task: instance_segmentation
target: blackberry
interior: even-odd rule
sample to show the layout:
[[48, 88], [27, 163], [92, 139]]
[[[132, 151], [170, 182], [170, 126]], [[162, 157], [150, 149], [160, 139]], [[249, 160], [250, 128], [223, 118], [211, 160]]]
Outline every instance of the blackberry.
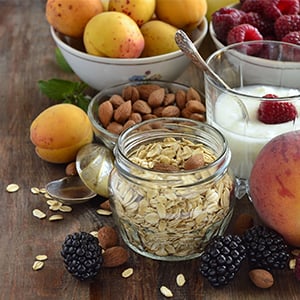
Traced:
[[246, 255], [246, 249], [240, 237], [236, 235], [227, 235], [225, 236], [220, 236], [216, 238], [210, 243], [208, 244], [200, 258], [200, 273], [209, 281], [212, 286], [217, 287], [223, 286], [227, 284], [234, 278], [240, 267], [242, 262]]
[[282, 236], [275, 231], [267, 227], [260, 225], [256, 225], [247, 230], [244, 234], [242, 238], [246, 247], [247, 251], [247, 256], [250, 268], [260, 268], [265, 269], [269, 271], [277, 269], [283, 269], [287, 266], [289, 259], [289, 254], [288, 247]]
[[61, 254], [64, 259], [64, 263], [67, 270], [76, 278], [82, 280], [91, 279], [95, 277], [98, 273], [103, 261], [102, 254], [102, 249], [100, 246], [97, 238], [90, 234], [85, 232], [77, 232], [67, 236], [62, 246]]

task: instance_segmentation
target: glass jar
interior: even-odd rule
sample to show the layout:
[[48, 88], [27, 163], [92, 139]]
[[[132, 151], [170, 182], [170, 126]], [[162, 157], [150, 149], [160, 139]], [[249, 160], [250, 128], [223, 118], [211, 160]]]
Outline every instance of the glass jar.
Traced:
[[226, 229], [233, 213], [234, 201], [234, 180], [228, 168], [231, 158], [231, 154], [226, 141], [220, 132], [208, 124], [181, 118], [159, 118], [142, 122], [133, 126], [126, 130], [120, 135], [114, 151], [115, 157], [115, 166], [110, 175], [109, 186], [111, 205], [115, 222], [125, 243], [133, 250], [142, 255], [153, 259], [169, 261], [175, 261], [191, 259], [200, 256], [205, 246], [214, 236], [222, 234]]

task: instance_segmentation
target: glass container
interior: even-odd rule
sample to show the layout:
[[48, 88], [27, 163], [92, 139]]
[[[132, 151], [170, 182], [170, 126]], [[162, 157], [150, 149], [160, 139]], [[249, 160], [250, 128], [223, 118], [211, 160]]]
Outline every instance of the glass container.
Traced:
[[114, 151], [115, 159], [115, 166], [110, 175], [109, 188], [111, 205], [115, 222], [125, 243], [133, 250], [142, 255], [153, 259], [169, 261], [175, 261], [191, 259], [200, 256], [205, 246], [213, 237], [224, 233], [232, 216], [234, 204], [234, 181], [228, 168], [230, 162], [231, 154], [226, 141], [219, 131], [207, 124], [182, 118], [157, 118], [140, 123], [129, 128], [120, 135]]

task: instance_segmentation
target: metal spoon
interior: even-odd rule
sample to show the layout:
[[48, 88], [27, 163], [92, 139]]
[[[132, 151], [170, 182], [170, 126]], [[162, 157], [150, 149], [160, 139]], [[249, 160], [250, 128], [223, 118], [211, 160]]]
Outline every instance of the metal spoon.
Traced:
[[229, 91], [234, 95], [233, 99], [237, 102], [241, 109], [242, 111], [243, 117], [244, 119], [245, 117], [246, 123], [249, 118], [247, 110], [245, 104], [235, 95], [236, 93], [219, 75], [214, 72], [211, 68], [205, 61], [200, 54], [193, 43], [188, 36], [183, 30], [177, 30], [175, 34], [175, 40], [179, 48], [184, 52], [187, 57], [189, 57], [196, 66], [203, 71], [207, 73], [223, 86], [225, 90]]
[[216, 74], [205, 61], [199, 53], [195, 46], [186, 33], [182, 30], [178, 30], [175, 35], [175, 40], [178, 46], [185, 54], [185, 55], [189, 57], [195, 65], [203, 71], [209, 73], [209, 75], [215, 79], [227, 90], [232, 90], [229, 85], [225, 82], [224, 83], [223, 79]]
[[49, 182], [45, 187], [47, 192], [52, 198], [60, 201], [65, 204], [72, 204], [83, 203], [96, 196], [96, 194], [87, 187], [82, 181], [79, 176], [68, 176], [63, 178]]

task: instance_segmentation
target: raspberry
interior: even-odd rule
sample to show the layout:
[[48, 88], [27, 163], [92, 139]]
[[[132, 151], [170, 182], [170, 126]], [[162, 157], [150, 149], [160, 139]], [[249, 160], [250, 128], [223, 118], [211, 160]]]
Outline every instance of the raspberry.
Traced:
[[[263, 40], [263, 37], [256, 27], [253, 26], [249, 24], [240, 24], [231, 29], [228, 34], [227, 39], [227, 44], [234, 44], [234, 43], [250, 41], [257, 40]], [[254, 54], [257, 50], [255, 46], [254, 48], [247, 47], [248, 49], [246, 53], [250, 55]]]
[[261, 13], [261, 12], [263, 9], [262, 1], [260, 0], [244, 0], [242, 4], [240, 9], [245, 12], [254, 12]]
[[278, 18], [283, 15], [297, 15], [299, 11], [299, 1], [297, 0], [265, 0], [263, 1], [262, 2], [262, 10], [265, 16], [271, 20], [275, 20], [274, 21]]
[[[292, 103], [288, 103], [283, 101], [271, 100], [265, 100], [261, 102], [261, 103], [258, 110], [258, 119], [262, 122], [268, 124], [277, 124], [286, 122], [291, 121], [295, 119], [297, 115], [297, 111], [295, 107]], [[264, 98], [268, 98], [272, 99], [277, 98], [277, 97], [278, 96], [269, 94], [264, 96]]]
[[242, 16], [241, 20], [241, 24], [244, 23], [246, 23], [252, 25], [257, 28], [260, 33], [264, 36], [272, 35], [273, 33], [273, 22], [270, 21], [264, 18], [263, 17], [260, 13], [254, 12], [249, 12]]
[[286, 42], [298, 45], [300, 45], [300, 31], [294, 31], [292, 32], [291, 32], [284, 36], [282, 39], [283, 42]]
[[234, 27], [240, 23], [241, 18], [244, 13], [244, 12], [234, 8], [226, 8], [226, 7], [220, 9], [212, 14], [212, 22], [215, 33], [217, 37], [221, 42], [226, 43], [227, 35], [230, 30]]
[[274, 27], [276, 36], [278, 40], [282, 40], [283, 37], [289, 33], [295, 31], [300, 31], [300, 15], [286, 15], [279, 17], [275, 22]]

